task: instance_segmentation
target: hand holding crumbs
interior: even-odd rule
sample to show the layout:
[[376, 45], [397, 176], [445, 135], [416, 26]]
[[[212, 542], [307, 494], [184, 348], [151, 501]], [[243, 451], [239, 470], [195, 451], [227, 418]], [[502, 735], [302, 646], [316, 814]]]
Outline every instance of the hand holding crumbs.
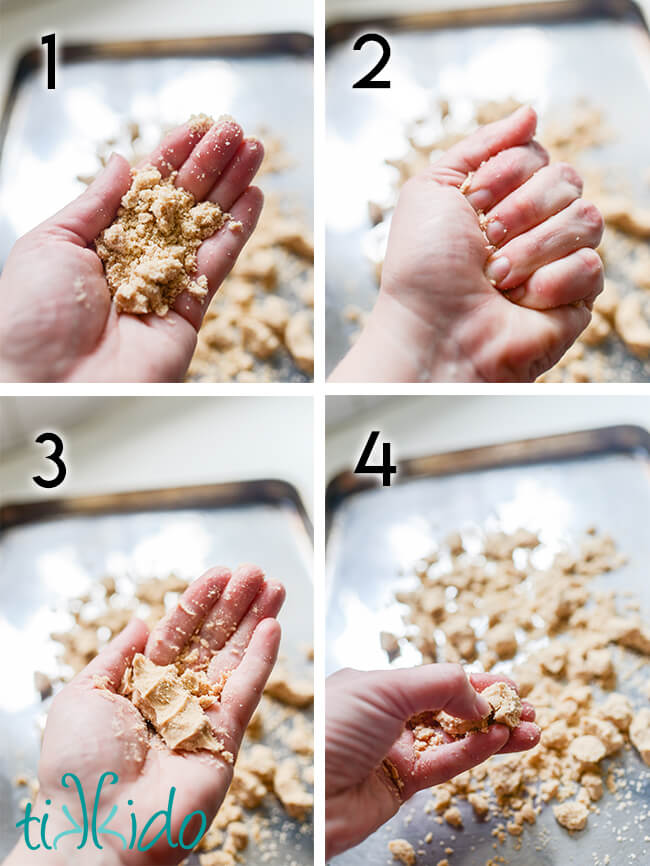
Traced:
[[[284, 600], [283, 586], [265, 579], [259, 568], [243, 565], [232, 574], [226, 568], [211, 569], [190, 585], [170, 612], [150, 633], [144, 623], [135, 619], [55, 697], [48, 715], [39, 767], [40, 790], [33, 812], [38, 818], [48, 812], [47, 835], [49, 841], [72, 826], [61, 811], [66, 807], [77, 822], [83, 824], [78, 794], [74, 786], [62, 787], [63, 774], [74, 774], [81, 780], [85, 796], [91, 801], [102, 773], [116, 774], [119, 782], [106, 781], [101, 791], [100, 822], [109, 819], [108, 831], [100, 836], [101, 850], [90, 840], [79, 850], [79, 833], [60, 838], [56, 850], [27, 850], [24, 839], [18, 843], [5, 865], [29, 862], [66, 866], [85, 864], [148, 866], [179, 863], [189, 853], [178, 844], [180, 827], [187, 815], [201, 809], [210, 824], [228, 790], [239, 745], [276, 660], [281, 630], [275, 618]], [[171, 848], [165, 833], [149, 850], [144, 850], [164, 825], [159, 817], [138, 848], [125, 850], [118, 834], [130, 841], [132, 829], [129, 812], [135, 813], [139, 834], [156, 811], [168, 809], [171, 788], [176, 788], [171, 813]], [[138, 667], [168, 678], [162, 687], [153, 687], [146, 693], [142, 681], [136, 682]], [[201, 697], [176, 701], [170, 689], [179, 671], [180, 680]], [[202, 827], [199, 816], [193, 817], [184, 832], [185, 842], [192, 841]], [[155, 706], [166, 695], [168, 704], [156, 715]], [[31, 830], [31, 839], [39, 841], [39, 827]], [[135, 683], [143, 692], [129, 698]], [[110, 811], [115, 806], [117, 814], [110, 820]]]
[[[331, 857], [359, 843], [393, 816], [404, 803], [420, 789], [444, 782], [482, 762], [495, 753], [520, 751], [537, 745], [540, 733], [534, 722], [535, 714], [530, 704], [522, 703], [520, 722], [512, 730], [504, 724], [486, 724], [484, 720], [491, 714], [491, 704], [479, 694], [496, 682], [504, 681], [514, 689], [514, 684], [506, 678], [488, 674], [466, 675], [461, 666], [452, 664], [433, 664], [407, 669], [367, 672], [343, 670], [329, 678], [326, 685], [326, 857]], [[444, 711], [445, 726], [452, 725], [453, 719], [475, 721], [471, 727], [488, 728], [482, 732], [470, 732], [458, 739], [441, 728], [438, 744], [419, 744], [414, 717]]]
[[[0, 381], [22, 382], [127, 381], [164, 382], [182, 380], [189, 365], [204, 312], [257, 224], [263, 201], [259, 188], [249, 186], [261, 163], [264, 149], [259, 141], [244, 138], [241, 127], [228, 118], [210, 125], [191, 121], [171, 131], [144, 164], [158, 170], [163, 179], [175, 171], [174, 187], [187, 191], [196, 203], [214, 202], [233, 218], [212, 234], [205, 204], [198, 204], [197, 218], [205, 223], [196, 240], [196, 281], [205, 290], [203, 299], [186, 290], [176, 296], [167, 316], [118, 314], [100, 257], [109, 264], [104, 242], [107, 228], [115, 235], [113, 222], [132, 181], [131, 167], [123, 157], [114, 154], [102, 172], [80, 197], [17, 241], [8, 258], [0, 282]], [[177, 263], [163, 255], [154, 263], [161, 277], [172, 279]]]

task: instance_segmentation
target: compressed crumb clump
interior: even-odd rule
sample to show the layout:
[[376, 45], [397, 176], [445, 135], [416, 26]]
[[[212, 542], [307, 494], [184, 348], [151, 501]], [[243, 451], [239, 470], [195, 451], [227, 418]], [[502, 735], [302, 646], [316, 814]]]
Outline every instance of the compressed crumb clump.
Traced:
[[148, 166], [131, 170], [132, 184], [122, 199], [116, 218], [95, 240], [95, 248], [104, 265], [106, 277], [117, 311], [121, 313], [144, 314], [152, 312], [164, 317], [183, 290], [201, 301], [207, 294], [207, 278], [203, 275], [194, 278], [197, 268], [197, 250], [201, 243], [221, 228], [226, 218], [218, 205], [207, 201], [196, 203], [191, 193], [175, 185], [176, 172], [164, 178], [156, 167]]

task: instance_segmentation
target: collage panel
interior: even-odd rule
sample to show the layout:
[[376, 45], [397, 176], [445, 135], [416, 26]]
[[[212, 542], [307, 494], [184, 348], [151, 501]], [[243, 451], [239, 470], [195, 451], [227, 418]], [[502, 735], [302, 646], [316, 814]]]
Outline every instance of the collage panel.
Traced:
[[[313, 864], [313, 548], [312, 407], [310, 398], [6, 398], [1, 399], [0, 636], [3, 663], [0, 719], [0, 857], [4, 863], [186, 864], [190, 866], [233, 866], [246, 863]], [[261, 446], [256, 437], [256, 419], [264, 413], [269, 440]]]
[[650, 805], [650, 591], [647, 579], [650, 458], [650, 399], [646, 397], [329, 397], [327, 405], [326, 746], [326, 856], [337, 866], [371, 863], [474, 866], [644, 862], [650, 853], [644, 826]]
[[51, 14], [42, 3], [40, 17], [10, 0], [2, 9], [6, 44], [0, 132], [0, 248], [2, 315], [0, 322], [0, 380], [6, 382], [310, 382], [313, 378], [313, 40], [311, 3], [293, 0], [270, 16], [261, 1], [224, 6], [198, 2], [122, 3], [122, 15], [114, 4], [61, 2]]
[[404, 3], [327, 0], [326, 69], [327, 115], [326, 130], [326, 366], [332, 382], [648, 382], [650, 378], [650, 192], [648, 169], [650, 40], [647, 2], [485, 4], [419, 0]]

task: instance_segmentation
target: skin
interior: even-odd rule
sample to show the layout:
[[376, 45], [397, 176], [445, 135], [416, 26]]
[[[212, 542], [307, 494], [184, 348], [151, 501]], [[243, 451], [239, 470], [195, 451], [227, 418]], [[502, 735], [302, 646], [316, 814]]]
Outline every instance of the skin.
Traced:
[[[62, 774], [73, 772], [81, 779], [91, 815], [97, 781], [105, 770], [119, 775], [119, 784], [103, 787], [100, 814], [105, 817], [114, 803], [119, 809], [110, 826], [130, 839], [129, 808], [137, 813], [139, 832], [156, 811], [167, 808], [171, 786], [177, 789], [172, 812], [172, 839], [176, 843], [182, 819], [194, 810], [203, 810], [209, 824], [224, 799], [233, 774], [233, 764], [210, 752], [173, 752], [159, 740], [152, 742], [143, 717], [128, 699], [116, 694], [123, 672], [138, 651], [160, 665], [173, 662], [195, 632], [208, 643], [201, 651], [209, 656], [218, 653], [208, 666], [208, 677], [215, 682], [224, 670], [231, 670], [218, 703], [206, 710], [213, 730], [236, 759], [241, 740], [275, 662], [280, 639], [280, 627], [275, 618], [282, 605], [285, 593], [282, 584], [266, 581], [257, 566], [242, 566], [231, 575], [227, 569], [212, 569], [190, 585], [174, 610], [149, 633], [146, 624], [136, 619], [55, 697], [48, 715], [39, 768], [40, 792], [33, 812], [37, 817], [49, 812], [47, 840], [51, 843], [57, 832], [71, 828], [60, 812], [65, 802], [75, 818], [81, 815], [77, 797], [61, 786]], [[91, 841], [78, 852], [79, 836], [60, 840], [57, 851], [28, 851], [22, 838], [5, 861], [5, 866], [27, 863], [68, 864], [101, 864], [107, 866], [171, 866], [188, 855], [182, 848], [170, 849], [164, 837], [149, 852], [121, 851], [121, 843], [102, 837], [103, 850], [98, 850]], [[190, 842], [200, 829], [199, 818], [186, 829], [185, 841]], [[97, 688], [95, 677], [108, 677], [107, 689]], [[162, 825], [162, 818], [144, 840], [151, 840]], [[33, 843], [38, 837], [38, 827], [30, 832]]]
[[[259, 141], [244, 138], [242, 128], [232, 120], [219, 120], [205, 134], [184, 125], [173, 130], [143, 164], [154, 164], [164, 176], [177, 169], [176, 183], [194, 194], [195, 199], [215, 202], [243, 224], [240, 231], [231, 231], [226, 225], [198, 247], [198, 274], [208, 278], [208, 297], [202, 302], [183, 292], [167, 316], [118, 314], [111, 300], [101, 261], [93, 249], [93, 241], [115, 218], [121, 199], [131, 184], [130, 167], [124, 158], [114, 153], [104, 170], [80, 197], [17, 241], [8, 258], [0, 282], [0, 303], [4, 312], [0, 321], [0, 381], [23, 382], [99, 382], [165, 382], [182, 380], [190, 363], [203, 314], [256, 226], [263, 203], [262, 191], [250, 185], [261, 163], [264, 149]], [[75, 297], [74, 284], [82, 284], [86, 297], [82, 303]]]
[[[596, 207], [581, 199], [582, 180], [569, 164], [549, 165], [548, 153], [533, 139], [538, 119], [531, 108], [521, 108], [507, 119], [485, 126], [453, 147], [425, 171], [403, 186], [392, 220], [378, 300], [360, 337], [332, 375], [331, 381], [403, 381], [530, 382], [555, 364], [589, 323], [593, 303], [603, 286], [603, 266], [595, 250], [602, 236], [603, 220]], [[487, 240], [479, 225], [478, 212], [487, 217]]]
[[[427, 710], [443, 710], [461, 719], [478, 719], [489, 713], [489, 706], [479, 693], [498, 679], [516, 687], [507, 677], [482, 674], [467, 676], [459, 664], [431, 664], [403, 670], [364, 672], [346, 669], [331, 676], [326, 683], [326, 856], [330, 858], [358, 844], [393, 816], [408, 799], [421, 789], [439, 784], [481, 763], [493, 754], [520, 751], [534, 747], [540, 738], [533, 707], [524, 701], [521, 723], [512, 731], [503, 725], [491, 725], [487, 732], [470, 734], [463, 738], [417, 754], [413, 747], [413, 732], [405, 728], [406, 721], [415, 714]], [[400, 789], [389, 779], [381, 764], [386, 758], [392, 763], [403, 785]]]

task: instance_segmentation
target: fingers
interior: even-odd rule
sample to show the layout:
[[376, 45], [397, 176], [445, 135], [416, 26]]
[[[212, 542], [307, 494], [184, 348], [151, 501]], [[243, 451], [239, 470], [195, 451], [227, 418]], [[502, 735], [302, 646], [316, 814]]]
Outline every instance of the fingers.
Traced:
[[539, 268], [584, 247], [597, 247], [601, 239], [604, 225], [601, 214], [594, 205], [578, 199], [561, 211], [530, 230], [514, 238], [493, 254], [486, 263], [486, 276], [499, 289], [503, 291], [520, 286]]
[[207, 195], [206, 199], [219, 205], [223, 211], [228, 211], [252, 182], [264, 158], [264, 149], [262, 143], [255, 139], [246, 139], [240, 145], [234, 157]]
[[199, 662], [201, 663], [210, 658], [219, 651], [233, 634], [258, 594], [264, 582], [264, 574], [258, 567], [251, 565], [242, 565], [235, 570], [225, 589], [206, 617], [197, 634], [197, 648], [199, 652]]
[[208, 281], [208, 295], [202, 302], [184, 292], [176, 300], [173, 308], [198, 330], [210, 301], [234, 265], [240, 253], [256, 226], [263, 206], [263, 194], [257, 187], [249, 187], [230, 209], [232, 220], [216, 233], [202, 243], [198, 250], [198, 273], [207, 275]]
[[509, 729], [502, 725], [493, 725], [484, 733], [473, 733], [453, 742], [419, 753], [414, 769], [414, 784], [419, 788], [440, 784], [463, 772], [483, 762], [501, 750], [509, 739]]
[[163, 177], [167, 177], [173, 170], [179, 170], [190, 155], [195, 147], [207, 132], [207, 128], [190, 121], [175, 128], [166, 135], [156, 149], [146, 158], [139, 163], [139, 167], [146, 165], [152, 165], [160, 171]]
[[234, 741], [238, 745], [251, 717], [257, 706], [269, 676], [276, 662], [282, 629], [276, 619], [269, 618], [261, 621], [255, 629], [242, 659], [227, 680], [222, 693], [220, 703], [206, 713], [213, 716], [216, 724], [220, 727], [225, 727], [227, 733]]
[[534, 140], [527, 144], [502, 151], [480, 166], [469, 178], [469, 185], [466, 191], [466, 198], [475, 210], [486, 213], [532, 177], [549, 162], [549, 155], [543, 147]]
[[80, 196], [52, 217], [42, 224], [40, 228], [47, 230], [63, 230], [70, 234], [69, 241], [84, 247], [91, 243], [103, 229], [110, 225], [117, 213], [122, 196], [127, 192], [131, 183], [130, 164], [118, 154], [113, 154], [104, 168], [96, 178]]
[[465, 175], [478, 169], [481, 164], [502, 150], [526, 144], [532, 140], [536, 129], [537, 119], [535, 111], [529, 107], [522, 107], [508, 117], [484, 126], [454, 146], [433, 165], [434, 170], [458, 172]]
[[591, 314], [586, 304], [569, 305], [543, 311], [533, 310], [511, 304], [504, 296], [496, 295], [494, 299], [495, 303], [504, 302], [510, 305], [510, 310], [499, 314], [503, 319], [500, 333], [496, 333], [494, 339], [487, 341], [483, 350], [485, 359], [480, 362], [484, 374], [489, 381], [532, 382], [556, 363], [574, 342], [590, 321]]
[[257, 596], [244, 616], [239, 623], [235, 631], [211, 662], [209, 670], [210, 678], [216, 681], [222, 672], [232, 670], [238, 666], [257, 626], [263, 620], [269, 618], [275, 618], [281, 609], [286, 594], [283, 585], [274, 581], [269, 581], [262, 586]]
[[243, 129], [232, 119], [224, 119], [216, 123], [201, 139], [179, 169], [175, 184], [191, 192], [197, 202], [203, 200], [234, 157], [243, 139]]
[[402, 670], [373, 672], [369, 688], [375, 690], [375, 700], [381, 700], [387, 712], [392, 712], [397, 719], [403, 721], [415, 714], [427, 710], [436, 711], [444, 709], [450, 714], [463, 719], [477, 719], [488, 714], [490, 708], [487, 702], [479, 696], [470, 683], [462, 667], [454, 664], [432, 664]]
[[177, 604], [156, 626], [149, 636], [145, 653], [155, 664], [164, 665], [172, 663], [204, 620], [217, 600], [222, 594], [231, 576], [230, 570], [224, 568], [214, 568], [207, 572], [191, 584], [182, 595]]
[[468, 676], [472, 685], [478, 692], [482, 692], [489, 686], [497, 682], [503, 682], [518, 692], [518, 687], [515, 681], [505, 675], [499, 674], [485, 673], [480, 672], [476, 673], [472, 673]]
[[485, 231], [490, 242], [496, 246], [502, 246], [512, 238], [525, 232], [564, 209], [581, 195], [583, 186], [581, 176], [567, 163], [558, 163], [542, 168], [518, 189], [510, 194], [486, 215], [487, 222]]
[[133, 618], [123, 631], [114, 638], [78, 675], [75, 679], [77, 682], [91, 680], [95, 677], [106, 678], [106, 685], [112, 690], [117, 690], [125, 670], [131, 663], [135, 654], [144, 652], [149, 632], [146, 624], [139, 619]]
[[536, 746], [540, 739], [541, 733], [540, 728], [531, 721], [522, 721], [518, 726], [511, 731], [508, 740], [499, 751], [500, 754], [510, 753], [528, 750]]
[[507, 293], [508, 298], [519, 305], [538, 310], [545, 310], [582, 301], [591, 309], [593, 303], [604, 287], [604, 273], [602, 261], [596, 250], [584, 248], [538, 269], [522, 285]]

